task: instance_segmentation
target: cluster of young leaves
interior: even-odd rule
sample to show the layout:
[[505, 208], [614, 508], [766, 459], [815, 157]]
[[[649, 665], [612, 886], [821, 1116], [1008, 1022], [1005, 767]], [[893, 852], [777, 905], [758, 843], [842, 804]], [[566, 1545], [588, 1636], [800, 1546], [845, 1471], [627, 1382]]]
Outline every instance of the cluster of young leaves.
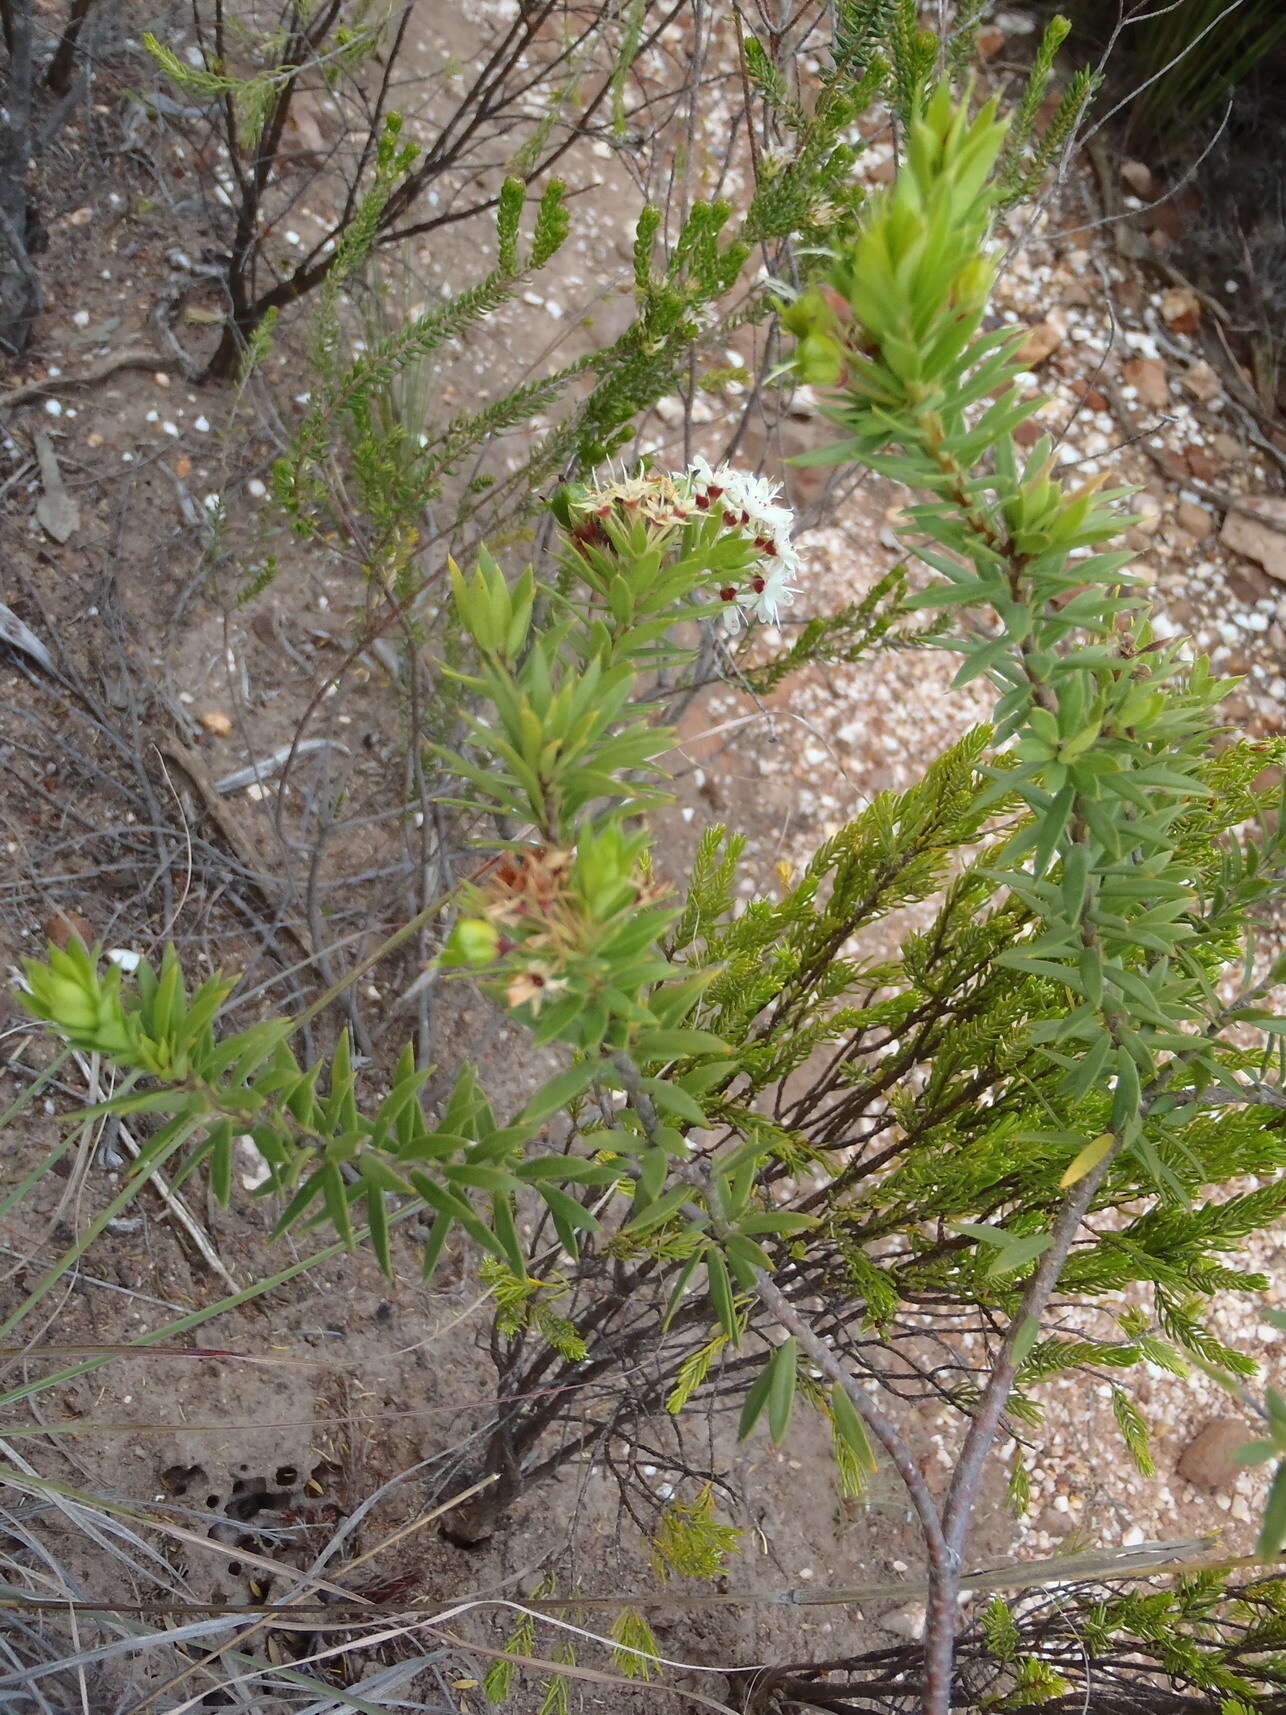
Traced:
[[1022, 94], [1010, 116], [1007, 138], [998, 164], [999, 206], [1006, 209], [1035, 195], [1045, 184], [1054, 165], [1068, 147], [1089, 108], [1102, 81], [1100, 74], [1084, 67], [1073, 74], [1042, 128], [1039, 123], [1057, 53], [1071, 28], [1069, 19], [1057, 14], [1048, 22], [1039, 44]]
[[[1034, 1060], [1023, 1041], [1031, 1020], [1058, 1015], [1061, 991], [1043, 978], [1015, 979], [997, 959], [1023, 927], [1023, 917], [990, 902], [988, 882], [975, 871], [953, 889], [936, 924], [904, 944], [902, 959], [881, 967], [881, 997], [849, 1011], [839, 1072], [782, 1113], [811, 1165], [836, 1158], [829, 1180], [791, 1204], [819, 1215], [805, 1253], [810, 1278], [822, 1292], [847, 1296], [873, 1328], [887, 1327], [902, 1305], [973, 1303], [1012, 1315], [1030, 1270], [1048, 1245], [1047, 1226], [1070, 1162], [1107, 1124], [1110, 1096], [1099, 1091], [1069, 1109], [1060, 1094], [1061, 1068]], [[1196, 1115], [1182, 1129], [1148, 1118], [1159, 1155], [1184, 1195], [1156, 1204], [1156, 1183], [1143, 1153], [1121, 1157], [1097, 1193], [1092, 1208], [1119, 1214], [1075, 1252], [1062, 1277], [1065, 1294], [1110, 1302], [1131, 1283], [1152, 1286], [1160, 1328], [1125, 1326], [1121, 1342], [1039, 1340], [1022, 1360], [1011, 1416], [1032, 1410], [1030, 1391], [1056, 1373], [1078, 1367], [1111, 1374], [1145, 1361], [1184, 1373], [1184, 1357], [1245, 1375], [1254, 1365], [1216, 1340], [1203, 1324], [1204, 1302], [1224, 1290], [1256, 1291], [1268, 1284], [1236, 1261], [1247, 1234], [1274, 1225], [1286, 1207], [1280, 1175], [1286, 1140], [1278, 1113], [1228, 1109]], [[1146, 1461], [1145, 1429], [1118, 1392], [1118, 1419], [1138, 1458]], [[1221, 1196], [1208, 1188], [1237, 1181], [1245, 1171], [1268, 1180], [1260, 1190]], [[799, 1169], [774, 1163], [770, 1177]]]
[[727, 202], [701, 200], [693, 205], [660, 269], [655, 266], [654, 255], [663, 218], [661, 210], [650, 203], [643, 208], [636, 224], [633, 247], [635, 316], [619, 336], [594, 356], [595, 384], [577, 410], [546, 438], [539, 452], [540, 464], [568, 463], [573, 470], [589, 471], [621, 450], [632, 437], [638, 415], [673, 390], [692, 352], [716, 317], [715, 309], [736, 286], [751, 250], [744, 237], [723, 235], [733, 212]]
[[[1227, 913], [1205, 916], [1186, 831], [1211, 794], [1202, 772], [1210, 749], [1211, 712], [1225, 691], [1203, 663], [1154, 638], [1127, 573], [1129, 550], [1107, 548], [1122, 523], [1096, 482], [1068, 492], [1057, 479], [1055, 447], [1044, 439], [1020, 462], [1011, 433], [1039, 407], [1013, 384], [1019, 369], [1010, 330], [981, 331], [991, 271], [985, 240], [999, 190], [992, 174], [1005, 134], [990, 104], [972, 120], [941, 91], [911, 132], [906, 169], [829, 272], [830, 295], [810, 291], [785, 312], [800, 338], [800, 369], [837, 387], [831, 412], [845, 434], [816, 461], [858, 459], [932, 496], [910, 511], [913, 550], [942, 580], [910, 597], [909, 606], [974, 612], [981, 623], [957, 631], [946, 645], [965, 656], [956, 683], [987, 678], [997, 690], [993, 800], [1018, 799], [1030, 814], [990, 860], [988, 879], [1029, 911], [1032, 928], [997, 961], [1013, 971], [1057, 984], [1071, 1004], [1027, 1028], [1025, 1042], [1061, 1068], [1064, 1106], [1110, 1083], [1113, 1093], [1104, 1128], [1072, 1165], [1081, 1174], [1120, 1147], [1142, 1149], [1159, 1183], [1178, 1189], [1143, 1120], [1167, 1113], [1176, 1125], [1192, 1115], [1192, 1094], [1213, 1083], [1240, 1089], [1216, 1043], [1226, 1017], [1212, 982], [1226, 955]], [[1276, 828], [1262, 837], [1271, 864], [1283, 839]]]
[[494, 1294], [496, 1331], [506, 1339], [534, 1329], [569, 1363], [580, 1362], [586, 1355], [586, 1343], [569, 1321], [554, 1309], [554, 1301], [567, 1290], [565, 1282], [540, 1280], [516, 1274], [504, 1263], [491, 1256], [483, 1258], [480, 1274], [483, 1284]]
[[[476, 672], [451, 672], [486, 715], [463, 714], [477, 763], [459, 750], [438, 749], [449, 775], [472, 786], [475, 796], [466, 807], [480, 806], [534, 828], [548, 845], [568, 846], [593, 803], [616, 797], [634, 812], [657, 800], [656, 786], [629, 778], [670, 747], [671, 735], [634, 706], [638, 666], [623, 649], [600, 648], [581, 663], [567, 647], [569, 625], [553, 625], [527, 644], [536, 583], [529, 569], [511, 589], [502, 571], [484, 550], [471, 581], [451, 567], [456, 615], [480, 656]], [[622, 562], [635, 575], [636, 561]]]
[[349, 1247], [368, 1237], [383, 1270], [392, 1272], [391, 1213], [397, 1202], [432, 1212], [423, 1258], [424, 1273], [431, 1274], [453, 1229], [461, 1229], [516, 1276], [527, 1279], [527, 1264], [516, 1226], [515, 1197], [527, 1190], [543, 1200], [570, 1255], [592, 1220], [564, 1187], [579, 1184], [609, 1185], [621, 1172], [605, 1162], [528, 1151], [547, 1120], [581, 1095], [597, 1072], [593, 1062], [581, 1062], [550, 1080], [506, 1125], [500, 1123], [469, 1066], [462, 1069], [435, 1125], [425, 1115], [421, 1095], [430, 1071], [418, 1069], [408, 1047], [394, 1069], [387, 1094], [369, 1114], [359, 1109], [358, 1075], [346, 1031], [328, 1060], [301, 1066], [289, 1043], [296, 1021], [272, 1018], [221, 1037], [214, 1032], [218, 1012], [233, 985], [214, 977], [189, 996], [178, 958], [169, 948], [157, 973], [143, 961], [127, 986], [119, 967], [73, 942], [25, 965], [27, 1007], [83, 1052], [104, 1054], [127, 1076], [118, 1092], [78, 1117], [138, 1114], [163, 1117], [138, 1157], [135, 1170], [142, 1174], [186, 1149], [179, 1182], [204, 1162], [219, 1202], [232, 1199], [238, 1143], [249, 1142], [267, 1174], [251, 1193], [283, 1202], [276, 1233], [328, 1223]]
[[713, 1490], [706, 1484], [690, 1502], [673, 1501], [664, 1509], [652, 1542], [654, 1568], [662, 1581], [674, 1575], [711, 1581], [722, 1571], [727, 1557], [735, 1548], [742, 1534], [739, 1529], [720, 1523], [715, 1516]]
[[[676, 621], [716, 611], [702, 596], [741, 569], [749, 547], [710, 517], [687, 517], [669, 479], [641, 480], [594, 493], [561, 492], [555, 505], [568, 535], [555, 587], [538, 587], [530, 569], [512, 587], [485, 551], [471, 580], [452, 570], [455, 607], [461, 630], [476, 651], [477, 667], [451, 674], [478, 712], [462, 711], [470, 742], [433, 748], [448, 777], [470, 784], [474, 795], [463, 807], [489, 812], [513, 855], [495, 866], [487, 883], [468, 890], [444, 959], [483, 973], [488, 984], [518, 1006], [539, 1042], [560, 1040], [588, 1052], [626, 1048], [645, 1057], [728, 1050], [713, 1035], [676, 1036], [696, 998], [690, 987], [670, 985], [653, 1003], [648, 991], [672, 974], [658, 947], [671, 915], [648, 876], [648, 834], [632, 820], [663, 797], [654, 761], [673, 741], [642, 695], [648, 673], [687, 658], [671, 641]], [[637, 493], [661, 500], [657, 517], [635, 502]], [[552, 616], [530, 637], [536, 602]]]
[[[838, 843], [860, 888], [842, 876], [834, 894], [791, 890], [788, 908], [758, 900], [732, 919], [737, 845], [711, 830], [698, 850], [689, 896], [668, 944], [720, 962], [695, 1019], [742, 1046], [732, 1070], [770, 1091], [795, 1063], [794, 1042], [835, 1043], [833, 1073], [778, 1110], [780, 1124], [746, 1107], [742, 1087], [713, 1086], [704, 1102], [710, 1120], [756, 1138], [765, 1149], [759, 1174], [773, 1201], [818, 1216], [804, 1248], [791, 1251], [821, 1293], [849, 1303], [872, 1328], [887, 1328], [903, 1305], [975, 1304], [1012, 1314], [1030, 1270], [1048, 1245], [1047, 1224], [1074, 1158], [1106, 1127], [1111, 1097], [1098, 1090], [1069, 1108], [1061, 1094], [1062, 1069], [1025, 1046], [1028, 1025], [1067, 1010], [1064, 992], [1046, 978], [1015, 976], [999, 959], [1031, 922], [1021, 902], [996, 898], [985, 853], [948, 889], [935, 923], [905, 940], [899, 957], [836, 973], [835, 945], [851, 927], [881, 921], [898, 899], [937, 891], [944, 866], [977, 831], [990, 781], [977, 767], [987, 738], [981, 733], [946, 760], [931, 788], [877, 801]], [[1184, 1356], [1244, 1373], [1248, 1360], [1222, 1346], [1203, 1325], [1203, 1301], [1226, 1289], [1257, 1291], [1267, 1283], [1235, 1266], [1247, 1233], [1272, 1225], [1286, 1206], [1280, 1175], [1286, 1140], [1278, 1114], [1232, 1108], [1196, 1114], [1180, 1130], [1148, 1117], [1156, 1148], [1184, 1194], [1157, 1207], [1155, 1182], [1144, 1153], [1121, 1157], [1092, 1206], [1120, 1214], [1074, 1253], [1064, 1278], [1068, 1293], [1111, 1301], [1132, 1282], [1153, 1286], [1160, 1329], [1130, 1325], [1118, 1341], [1038, 1340], [1021, 1363], [1013, 1415], [1034, 1410], [1030, 1391], [1060, 1372], [1079, 1367], [1118, 1373], [1146, 1360], [1184, 1374]], [[1241, 782], [1221, 809], [1233, 817], [1261, 756], [1247, 744], [1219, 757], [1220, 777]], [[1126, 1395], [1117, 1393], [1118, 1419], [1139, 1460], [1146, 1461], [1145, 1430]], [[1257, 1191], [1220, 1197], [1209, 1190], [1250, 1173], [1270, 1181]], [[792, 944], [817, 947], [812, 963], [790, 957]], [[1206, 867], [1214, 867], [1218, 841], [1208, 827]], [[754, 1395], [766, 1404], [771, 1382]]]
[[744, 39], [745, 68], [780, 131], [792, 140], [789, 148], [758, 155], [756, 162], [756, 187], [744, 226], [744, 238], [755, 244], [795, 236], [807, 248], [848, 235], [860, 213], [864, 193], [855, 170], [862, 148], [851, 140], [858, 121], [887, 86], [891, 75], [887, 53], [887, 7], [849, 4], [837, 8], [829, 62], [821, 67], [811, 103], [800, 100], [764, 45], [752, 35]]
[[755, 187], [742, 217], [728, 232], [733, 210], [721, 200], [696, 201], [674, 237], [659, 269], [653, 255], [663, 235], [663, 210], [650, 204], [641, 211], [633, 241], [636, 317], [617, 339], [592, 359], [596, 384], [580, 407], [548, 439], [536, 469], [570, 463], [578, 471], [594, 467], [627, 443], [638, 414], [684, 382], [690, 351], [710, 341], [721, 320], [761, 322], [773, 312], [771, 294], [752, 288], [733, 304], [747, 261], [758, 248], [776, 255], [790, 247], [792, 272], [818, 246], [839, 241], [852, 230], [864, 199], [854, 169], [864, 145], [858, 140], [858, 123], [890, 86], [898, 46], [889, 33], [889, 7], [876, 5], [849, 3], [837, 8], [831, 50], [810, 103], [802, 101], [768, 49], [753, 35], [744, 39], [745, 69], [781, 139], [779, 147], [755, 153]]

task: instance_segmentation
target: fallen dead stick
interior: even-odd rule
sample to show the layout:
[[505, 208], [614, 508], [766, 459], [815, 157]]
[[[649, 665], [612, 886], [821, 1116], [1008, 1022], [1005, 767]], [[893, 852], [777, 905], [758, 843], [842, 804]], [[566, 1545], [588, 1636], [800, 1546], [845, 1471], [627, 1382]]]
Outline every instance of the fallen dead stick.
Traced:
[[[1284, 1562], [1251, 1555], [1234, 1556], [1192, 1552], [1209, 1546], [1210, 1538], [1175, 1543], [1145, 1544], [1117, 1555], [1109, 1551], [1023, 1562], [964, 1575], [961, 1588], [971, 1592], [1029, 1591], [1055, 1585], [1116, 1583], [1217, 1572], [1246, 1574], [1249, 1579], [1282, 1577]], [[530, 1597], [524, 1606], [538, 1610], [694, 1609], [716, 1607], [804, 1607], [847, 1606], [870, 1599], [922, 1599], [928, 1592], [927, 1581], [911, 1579], [865, 1583], [837, 1588], [800, 1587], [761, 1591], [642, 1592], [609, 1596]], [[33, 1597], [0, 1585], [0, 1610], [36, 1611], [47, 1608], [65, 1612], [130, 1614], [143, 1617], [167, 1614], [234, 1614], [242, 1617], [279, 1611], [228, 1603], [173, 1602], [129, 1603], [88, 1602], [66, 1597]], [[335, 1623], [358, 1612], [370, 1621], [423, 1614], [423, 1600], [400, 1603], [363, 1600], [358, 1592], [343, 1592], [340, 1600], [291, 1602], [291, 1613], [323, 1615]]]
[[0, 394], [0, 412], [58, 392], [94, 384], [121, 370], [135, 368], [157, 371], [171, 366], [154, 349], [145, 349], [111, 354], [86, 370], [46, 377], [38, 381], [28, 382]]

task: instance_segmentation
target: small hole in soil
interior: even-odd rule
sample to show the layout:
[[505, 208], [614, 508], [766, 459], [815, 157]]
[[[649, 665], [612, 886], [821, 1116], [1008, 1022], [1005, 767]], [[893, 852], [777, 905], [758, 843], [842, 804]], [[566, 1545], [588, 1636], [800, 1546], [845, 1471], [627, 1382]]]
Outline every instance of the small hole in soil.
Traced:
[[298, 1481], [298, 1469], [291, 1465], [282, 1465], [277, 1468], [274, 1479], [279, 1488], [290, 1487]]
[[239, 1576], [243, 1570], [242, 1563], [236, 1560], [227, 1562], [227, 1570], [230, 1575], [235, 1576]]
[[179, 1496], [186, 1496], [192, 1484], [199, 1483], [205, 1479], [207, 1473], [198, 1465], [185, 1466], [176, 1464], [165, 1468], [160, 1474], [160, 1480], [163, 1486], [172, 1493]]
[[226, 1509], [229, 1517], [240, 1522], [248, 1522], [261, 1511], [272, 1507], [277, 1503], [278, 1497], [261, 1490], [239, 1495], [230, 1500]]
[[206, 1496], [206, 1503], [207, 1507], [212, 1509], [217, 1507], [219, 1503], [219, 1497], [216, 1493]]

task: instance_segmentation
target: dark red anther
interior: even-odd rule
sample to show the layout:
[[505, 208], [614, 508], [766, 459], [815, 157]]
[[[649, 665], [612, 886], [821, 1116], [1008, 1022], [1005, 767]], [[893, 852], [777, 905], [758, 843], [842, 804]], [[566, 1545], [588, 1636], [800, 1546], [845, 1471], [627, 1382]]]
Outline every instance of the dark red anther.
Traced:
[[590, 546], [611, 548], [611, 540], [599, 517], [591, 515], [580, 521], [571, 532], [571, 540], [582, 552]]
[[736, 594], [736, 589], [732, 586], [726, 586], [719, 591], [720, 596], [723, 601], [728, 602], [735, 600]]

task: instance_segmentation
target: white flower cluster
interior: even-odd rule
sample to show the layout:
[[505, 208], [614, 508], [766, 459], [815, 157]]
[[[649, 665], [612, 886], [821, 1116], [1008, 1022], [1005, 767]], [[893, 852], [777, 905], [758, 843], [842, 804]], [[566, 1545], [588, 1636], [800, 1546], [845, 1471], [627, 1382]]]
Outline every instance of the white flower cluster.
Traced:
[[767, 622], [776, 623], [781, 605], [791, 605], [798, 591], [792, 580], [799, 572], [799, 560], [790, 535], [794, 519], [791, 509], [777, 502], [781, 485], [724, 464], [714, 469], [698, 454], [689, 472], [694, 507], [705, 513], [721, 512], [726, 527], [751, 540], [761, 557], [748, 582], [741, 589], [730, 585], [719, 592], [730, 608], [730, 623], [739, 624], [743, 608]]

